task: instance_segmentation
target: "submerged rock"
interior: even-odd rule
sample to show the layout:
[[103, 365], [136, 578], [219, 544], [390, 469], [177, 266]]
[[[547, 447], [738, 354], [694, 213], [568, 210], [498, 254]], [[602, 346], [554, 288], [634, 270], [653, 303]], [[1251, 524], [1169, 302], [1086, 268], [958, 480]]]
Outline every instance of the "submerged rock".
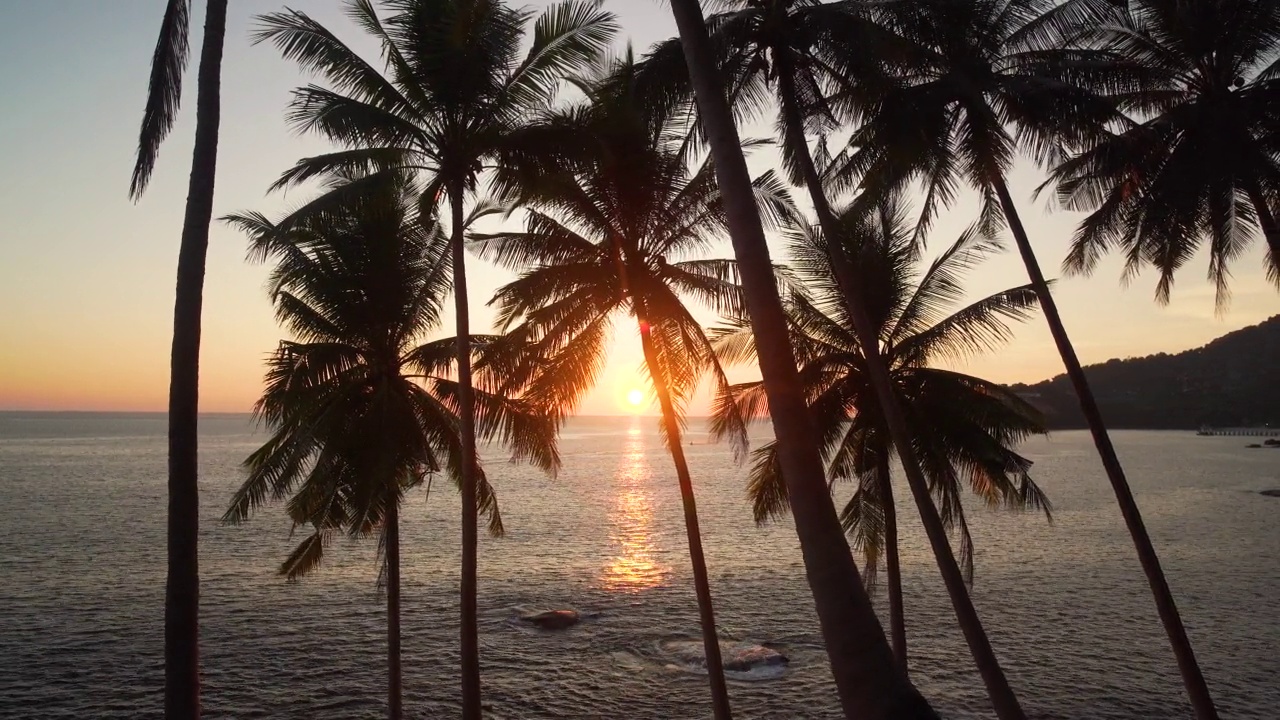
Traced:
[[730, 647], [730, 652], [723, 657], [725, 670], [738, 671], [747, 671], [759, 667], [775, 666], [788, 664], [789, 660], [785, 655], [772, 649], [757, 645], [736, 645]]
[[1267, 490], [1260, 491], [1260, 494], [1265, 496], [1272, 497], [1280, 497], [1280, 489], [1269, 489]]
[[579, 623], [580, 616], [577, 611], [568, 609], [559, 609], [523, 616], [522, 619], [542, 629], [555, 630], [564, 629]]
[[[757, 644], [721, 641], [721, 653], [723, 666], [726, 671], [745, 672], [760, 668], [782, 666], [789, 663], [789, 659], [781, 652]], [[702, 641], [676, 641], [666, 645], [666, 649], [681, 663], [687, 666], [706, 668], [706, 659]]]

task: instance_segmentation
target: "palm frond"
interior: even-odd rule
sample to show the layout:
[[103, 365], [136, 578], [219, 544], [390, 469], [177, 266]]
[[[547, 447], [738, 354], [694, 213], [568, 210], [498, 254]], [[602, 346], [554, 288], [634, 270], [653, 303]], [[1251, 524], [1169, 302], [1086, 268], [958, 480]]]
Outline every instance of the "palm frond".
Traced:
[[337, 151], [317, 156], [302, 158], [270, 186], [269, 191], [275, 191], [302, 184], [318, 178], [325, 179], [340, 176], [363, 178], [381, 177], [389, 173], [414, 168], [412, 151], [402, 148], [359, 148], [350, 150]]
[[[998, 247], [975, 226], [927, 265], [905, 217], [905, 205], [891, 197], [862, 197], [842, 213], [841, 241], [858, 261], [864, 300], [888, 329], [881, 335], [881, 349], [907, 416], [910, 433], [945, 527], [955, 533], [961, 570], [970, 582], [974, 571], [973, 540], [960, 498], [965, 485], [986, 502], [1013, 509], [1046, 508], [1048, 499], [1029, 476], [1030, 463], [1013, 449], [1030, 435], [1045, 432], [1041, 414], [1002, 385], [927, 366], [936, 358], [987, 351], [1010, 336], [1009, 323], [1029, 317], [1037, 299], [1029, 287], [1013, 288], [962, 306], [964, 277]], [[852, 544], [862, 555], [872, 581], [884, 548], [883, 488], [888, 484], [888, 461], [893, 452], [877, 397], [867, 381], [861, 348], [851, 326], [842, 292], [833, 280], [820, 231], [801, 225], [790, 232], [797, 277], [808, 291], [791, 293], [785, 307], [805, 393], [830, 482], [855, 479], [859, 486], [841, 515]], [[785, 492], [770, 445], [754, 452], [747, 486], [757, 522], [785, 513]], [[768, 412], [762, 383], [739, 384], [717, 392], [711, 426], [737, 417], [752, 418]], [[749, 324], [739, 316], [723, 323], [711, 331], [711, 340], [722, 363], [751, 361], [755, 347]]]
[[314, 570], [320, 564], [326, 548], [331, 542], [333, 532], [332, 528], [316, 528], [312, 533], [302, 540], [281, 565], [278, 573], [290, 581], [295, 581]]
[[303, 12], [287, 9], [282, 11], [260, 15], [256, 18], [259, 27], [250, 35], [254, 44], [269, 42], [275, 45], [286, 59], [294, 60], [306, 71], [320, 74], [339, 91], [354, 101], [360, 101], [393, 116], [404, 117], [408, 123], [417, 119], [415, 105], [405, 97], [393, 83], [322, 25]]
[[612, 14], [602, 10], [603, 0], [561, 0], [546, 9], [535, 23], [532, 44], [524, 59], [514, 71], [503, 89], [501, 104], [519, 107], [538, 107], [548, 103], [560, 81], [574, 71], [597, 59], [607, 50], [618, 27]]
[[411, 147], [422, 144], [422, 131], [413, 118], [320, 86], [311, 85], [294, 89], [285, 119], [298, 133], [314, 133], [324, 136], [332, 142], [349, 148], [376, 147]]
[[898, 315], [889, 336], [894, 342], [901, 342], [904, 338], [941, 322], [946, 307], [953, 305], [964, 296], [963, 275], [994, 253], [1000, 246], [986, 238], [976, 225], [965, 230], [957, 240], [934, 260], [920, 278], [916, 288]]
[[880, 558], [883, 554], [886, 541], [884, 504], [887, 500], [880, 491], [881, 481], [877, 471], [869, 471], [863, 479], [840, 513], [841, 524], [850, 539], [851, 550], [863, 554], [862, 572], [864, 584], [869, 591], [876, 588]]
[[752, 452], [752, 463], [748, 478], [747, 495], [752, 505], [754, 520], [760, 524], [784, 517], [789, 511], [789, 498], [783, 477], [776, 442], [768, 442]]
[[1208, 277], [1215, 284], [1217, 309], [1221, 311], [1229, 297], [1230, 265], [1250, 242], [1261, 234], [1253, 213], [1255, 202], [1245, 200], [1252, 188], [1272, 185], [1280, 167], [1266, 128], [1273, 126], [1274, 116], [1270, 103], [1254, 101], [1275, 91], [1267, 86], [1280, 49], [1280, 12], [1273, 3], [1241, 2], [1168, 4], [1147, 0], [1135, 0], [1121, 13], [1081, 34], [1074, 72], [1132, 118], [1111, 123], [1111, 129], [1056, 166], [1049, 181], [1066, 207], [1091, 213], [1080, 225], [1065, 266], [1069, 272], [1089, 273], [1104, 254], [1117, 250], [1125, 258], [1124, 282], [1147, 266], [1157, 270], [1156, 301], [1167, 302], [1176, 276], [1203, 245], [1209, 251]]
[[933, 325], [903, 340], [897, 349], [902, 362], [910, 364], [921, 364], [935, 358], [960, 359], [993, 350], [1012, 339], [1014, 333], [1008, 322], [1028, 320], [1038, 305], [1038, 297], [1030, 284], [995, 293], [964, 307]]
[[168, 0], [153, 55], [146, 103], [140, 131], [137, 156], [130, 183], [129, 196], [136, 201], [145, 191], [155, 166], [160, 147], [175, 123], [181, 100], [182, 81], [189, 55], [189, 28], [190, 0]]

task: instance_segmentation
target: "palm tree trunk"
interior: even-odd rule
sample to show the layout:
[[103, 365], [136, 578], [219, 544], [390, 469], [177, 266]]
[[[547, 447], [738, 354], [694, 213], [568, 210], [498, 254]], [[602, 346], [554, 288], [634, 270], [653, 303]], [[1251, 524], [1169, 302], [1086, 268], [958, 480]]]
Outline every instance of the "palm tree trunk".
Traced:
[[891, 639], [895, 659], [904, 675], [908, 674], [909, 668], [906, 639], [904, 607], [899, 558], [898, 537], [894, 499], [889, 463], [887, 457], [880, 461], [881, 498], [884, 521], [885, 549], [886, 567], [890, 616]]
[[771, 261], [740, 142], [724, 93], [698, 0], [670, 0], [713, 159], [753, 331], [789, 501], [831, 668], [845, 715], [860, 720], [936, 720], [938, 716], [894, 664], [891, 651], [862, 582], [834, 508], [798, 374]]
[[845, 297], [856, 335], [863, 350], [870, 383], [884, 414], [891, 439], [901, 461], [916, 505], [956, 615], [997, 716], [1001, 720], [1025, 720], [1025, 715], [1001, 667], [978, 616], [911, 443], [911, 434], [886, 365], [879, 351], [879, 337], [858, 291], [857, 269], [838, 241], [838, 221], [829, 203], [809, 151], [785, 53], [779, 53], [779, 81], [787, 139], [812, 201], [825, 238], [827, 251], [837, 283]]
[[228, 0], [208, 0], [199, 69], [195, 142], [178, 260], [171, 353], [171, 379], [168, 409], [168, 517], [167, 522], [168, 566], [165, 603], [165, 713], [167, 720], [195, 720], [200, 717], [199, 607], [198, 543], [199, 539], [198, 430], [199, 367], [203, 289], [209, 233], [213, 207], [220, 114], [220, 75]]
[[1154, 596], [1158, 612], [1172, 646], [1188, 696], [1199, 720], [1216, 720], [1218, 715], [1202, 673], [1196, 659], [1168, 584], [1094, 397], [1037, 260], [1006, 184], [999, 178], [994, 186], [1030, 279], [1094, 440], [1126, 525], [1132, 537], [1142, 567]]
[[1247, 190], [1248, 195], [1258, 217], [1260, 225], [1269, 248], [1271, 261], [1268, 271], [1269, 278], [1274, 282], [1280, 283], [1280, 227], [1257, 182], [1249, 183]]
[[453, 289], [455, 302], [460, 432], [463, 458], [461, 485], [462, 509], [461, 612], [460, 648], [461, 655], [463, 720], [480, 720], [482, 712], [478, 638], [477, 581], [478, 519], [476, 469], [476, 442], [474, 424], [474, 403], [471, 372], [471, 348], [469, 328], [469, 311], [465, 265], [464, 188], [459, 182], [448, 188], [452, 214]]
[[400, 604], [400, 549], [398, 519], [398, 509], [399, 501], [398, 496], [388, 508], [386, 522], [386, 542], [385, 549], [387, 568], [387, 589], [388, 665], [388, 712], [390, 720], [400, 720], [402, 716], [402, 680], [401, 657]]
[[679, 423], [666, 380], [654, 347], [645, 313], [638, 307], [638, 312], [643, 355], [658, 397], [669, 448], [677, 472], [701, 625], [707, 670], [711, 686], [714, 717], [718, 720], [731, 720], [731, 711], [714, 614], [713, 605], [691, 477], [683, 449]]

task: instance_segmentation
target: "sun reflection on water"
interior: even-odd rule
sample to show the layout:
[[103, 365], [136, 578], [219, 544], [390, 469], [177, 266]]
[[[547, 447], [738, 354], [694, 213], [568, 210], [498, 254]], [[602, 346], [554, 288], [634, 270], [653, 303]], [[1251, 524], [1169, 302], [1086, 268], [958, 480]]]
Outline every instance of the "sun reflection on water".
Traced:
[[649, 467], [644, 454], [645, 442], [638, 424], [633, 424], [628, 433], [618, 467], [613, 476], [615, 502], [609, 513], [611, 528], [610, 537], [615, 554], [603, 570], [602, 583], [606, 589], [620, 591], [635, 591], [662, 585], [670, 570], [656, 558], [657, 549], [653, 536], [653, 502], [649, 485]]

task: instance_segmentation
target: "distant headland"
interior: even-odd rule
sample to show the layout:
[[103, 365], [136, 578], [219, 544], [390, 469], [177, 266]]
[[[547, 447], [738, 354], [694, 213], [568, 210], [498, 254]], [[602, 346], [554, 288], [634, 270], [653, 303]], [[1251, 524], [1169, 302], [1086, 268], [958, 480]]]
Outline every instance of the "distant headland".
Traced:
[[[1109, 428], [1197, 430], [1202, 427], [1280, 427], [1280, 316], [1274, 316], [1263, 323], [1231, 332], [1198, 348], [1175, 354], [1162, 353], [1138, 358], [1116, 359], [1084, 368]], [[1086, 427], [1067, 377], [1063, 375], [1035, 384], [1015, 384], [1010, 387], [1046, 413], [1051, 429], [1070, 429]]]

